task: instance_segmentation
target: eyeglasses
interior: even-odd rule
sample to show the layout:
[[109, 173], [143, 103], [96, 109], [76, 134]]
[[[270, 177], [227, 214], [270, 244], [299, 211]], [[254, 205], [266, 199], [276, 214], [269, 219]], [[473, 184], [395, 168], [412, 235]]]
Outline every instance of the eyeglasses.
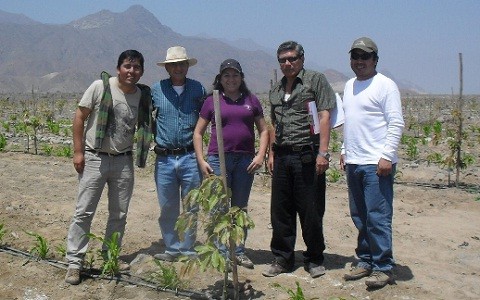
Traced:
[[365, 52], [366, 53], [361, 54], [354, 52], [352, 52], [351, 55], [351, 59], [353, 60], [357, 60], [359, 59], [364, 60], [368, 60], [374, 56], [374, 52], [369, 53]]
[[298, 56], [290, 57], [278, 58], [278, 62], [281, 64], [287, 63], [285, 62], [287, 61], [291, 63], [292, 63], [298, 60], [301, 56], [297, 55]]

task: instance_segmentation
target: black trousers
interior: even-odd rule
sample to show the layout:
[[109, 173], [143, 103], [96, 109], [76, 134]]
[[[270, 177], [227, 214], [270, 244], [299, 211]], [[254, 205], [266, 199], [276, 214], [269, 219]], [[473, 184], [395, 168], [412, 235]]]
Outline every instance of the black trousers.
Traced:
[[297, 225], [296, 216], [299, 215], [303, 239], [307, 247], [303, 254], [305, 267], [309, 268], [323, 264], [324, 257], [323, 253], [325, 249], [323, 230], [323, 218], [325, 210], [325, 199], [326, 179], [325, 174], [317, 175], [315, 170], [316, 156], [314, 152], [309, 153], [311, 160], [305, 158], [308, 152], [275, 152], [272, 183], [271, 208], [271, 221], [273, 230], [271, 244], [271, 250], [279, 264], [289, 270], [293, 269], [295, 261], [294, 250], [297, 233]]

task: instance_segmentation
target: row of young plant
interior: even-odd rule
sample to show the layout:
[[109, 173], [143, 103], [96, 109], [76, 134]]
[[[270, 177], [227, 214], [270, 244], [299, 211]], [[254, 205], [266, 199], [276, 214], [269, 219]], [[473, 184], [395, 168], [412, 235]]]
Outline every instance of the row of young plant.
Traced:
[[[401, 139], [401, 144], [398, 155], [404, 160], [417, 162], [426, 161], [429, 165], [434, 164], [452, 173], [458, 162], [463, 171], [478, 163], [474, 152], [480, 143], [480, 117], [477, 112], [480, 105], [480, 97], [474, 96], [465, 99], [465, 107], [461, 113], [458, 109], [457, 100], [454, 96], [444, 96], [406, 95], [402, 100], [403, 109], [406, 126]], [[328, 182], [334, 183], [345, 178], [336, 161], [340, 155], [342, 140], [342, 128], [332, 129], [329, 145], [334, 161], [326, 173]], [[462, 133], [460, 141], [457, 136], [459, 120], [467, 120], [469, 124]], [[261, 100], [263, 105], [269, 105], [265, 95]], [[397, 178], [402, 175], [401, 170], [397, 169]], [[457, 152], [461, 146], [461, 156], [457, 157]], [[448, 185], [452, 185], [449, 177]]]
[[[455, 100], [449, 97], [441, 96], [436, 97], [428, 96], [410, 96], [402, 99], [404, 115], [406, 126], [400, 142], [399, 156], [404, 160], [420, 163], [424, 160], [428, 165], [433, 164], [447, 170], [449, 174], [454, 171], [457, 164], [464, 170], [477, 164], [476, 149], [480, 143], [480, 117], [477, 109], [480, 104], [480, 97], [471, 97], [466, 101], [467, 105], [463, 114], [459, 112]], [[340, 155], [342, 140], [341, 129], [331, 130], [330, 148], [333, 155]], [[328, 182], [336, 182], [345, 177], [336, 164], [331, 164], [330, 168], [326, 173]], [[460, 120], [467, 120], [468, 124], [459, 139], [457, 135]], [[401, 170], [397, 169], [397, 178], [402, 175]], [[452, 185], [449, 176], [448, 185]], [[456, 154], [460, 151], [460, 155]]]
[[[434, 164], [451, 171], [457, 163], [457, 157], [454, 152], [459, 146], [459, 141], [455, 139], [456, 127], [459, 118], [454, 99], [448, 97], [412, 96], [407, 95], [403, 100], [405, 120], [407, 126], [401, 141], [401, 157], [411, 161], [425, 161], [429, 164]], [[72, 128], [71, 117], [65, 119], [65, 111], [73, 111], [77, 101], [68, 101], [62, 98], [57, 100], [47, 97], [40, 99], [32, 93], [32, 97], [28, 97], [13, 101], [7, 98], [0, 99], [4, 120], [0, 120], [4, 132], [0, 132], [0, 151], [22, 151], [29, 152], [31, 148], [35, 154], [51, 155], [63, 157], [72, 157], [73, 153], [71, 146], [67, 144], [37, 143], [39, 135], [49, 134], [61, 137], [70, 137]], [[480, 130], [479, 123], [475, 124], [475, 118], [478, 118], [477, 110], [479, 103], [478, 98], [468, 98], [463, 118], [473, 121], [463, 133], [462, 138], [467, 150], [462, 152], [459, 163], [463, 170], [476, 163], [475, 156], [467, 149], [474, 149], [480, 141]], [[339, 156], [341, 144], [341, 130], [336, 129], [331, 132], [330, 148], [333, 155]], [[336, 182], [343, 178], [343, 174], [335, 163], [327, 172], [327, 181]], [[25, 138], [25, 145], [17, 144], [8, 145], [8, 136], [20, 136]], [[265, 108], [265, 112], [268, 117], [268, 105], [266, 95], [262, 95], [260, 99]], [[208, 136], [204, 135], [204, 143], [208, 144]], [[448, 123], [450, 127], [445, 127], [444, 123]], [[32, 140], [33, 147], [29, 146]]]
[[[422, 159], [420, 146], [424, 146], [427, 153], [425, 159], [430, 164], [432, 163], [441, 165], [442, 167], [453, 168], [455, 161], [454, 152], [458, 146], [458, 145], [455, 139], [455, 133], [453, 129], [448, 129], [444, 130], [441, 122], [436, 121], [432, 124], [424, 124], [422, 127], [422, 132], [418, 135], [413, 135], [403, 134], [401, 140], [401, 144], [405, 146], [404, 151], [407, 159], [413, 161]], [[480, 142], [480, 128], [470, 124], [469, 131], [463, 132], [462, 139], [465, 141], [468, 148], [474, 148], [476, 143]], [[462, 166], [466, 167], [470, 166], [476, 162], [475, 155], [464, 151], [462, 158]], [[443, 143], [447, 145], [448, 151], [441, 153], [434, 150], [436, 146], [438, 146]]]
[[[39, 142], [41, 136], [51, 135], [63, 138], [68, 138], [72, 136], [72, 121], [70, 117], [65, 118], [65, 111], [72, 112], [77, 101], [68, 101], [65, 99], [38, 98], [32, 92], [32, 98], [22, 98], [18, 100], [7, 98], [0, 99], [0, 106], [2, 109], [2, 118], [0, 121], [2, 131], [0, 133], [0, 151], [8, 150], [30, 152], [32, 149], [34, 154], [39, 154], [39, 150], [45, 155], [52, 155], [68, 157], [72, 156], [71, 146], [67, 144], [55, 145], [51, 143], [43, 143]], [[8, 145], [8, 139], [15, 140], [23, 139], [23, 143], [14, 143]]]
[[[428, 165], [433, 164], [447, 170], [448, 174], [448, 185], [451, 185], [450, 174], [457, 168], [464, 170], [476, 164], [476, 157], [477, 147], [480, 141], [480, 123], [478, 114], [474, 108], [478, 106], [478, 99], [474, 98], [469, 101], [469, 109], [463, 112], [459, 110], [455, 102], [449, 102], [445, 99], [441, 102], [437, 102], [436, 107], [437, 107], [436, 114], [427, 108], [435, 106], [432, 103], [422, 111], [408, 109], [408, 100], [405, 110], [406, 129], [401, 139], [401, 149], [403, 154], [403, 158], [410, 161], [420, 162], [425, 161]], [[465, 121], [468, 121], [468, 126], [465, 126]]]
[[[34, 154], [40, 154], [48, 156], [54, 156], [71, 158], [73, 155], [73, 148], [69, 145], [57, 145], [48, 143], [42, 143], [38, 147], [34, 146]], [[7, 147], [9, 151], [23, 151], [28, 154], [30, 150], [28, 143], [28, 139], [25, 143], [25, 145], [16, 144], [8, 145], [8, 140], [6, 136], [2, 133], [0, 133], [0, 152], [7, 151]], [[41, 153], [38, 153], [40, 149]]]
[[[230, 193], [219, 176], [211, 176], [203, 181], [200, 187], [191, 191], [184, 200], [184, 209], [175, 227], [181, 237], [188, 231], [198, 225], [198, 230], [203, 230], [206, 240], [195, 247], [198, 255], [191, 257], [180, 257], [181, 264], [180, 273], [173, 263], [163, 263], [158, 260], [154, 260], [158, 269], [149, 274], [147, 280], [159, 284], [162, 288], [177, 289], [187, 288], [188, 282], [183, 279], [197, 270], [205, 271], [209, 268], [225, 274], [222, 293], [222, 299], [231, 299], [228, 295], [228, 273], [233, 271], [234, 286], [238, 287], [237, 264], [234, 252], [235, 246], [243, 241], [245, 230], [255, 227], [253, 221], [245, 211], [237, 207], [229, 207], [229, 201]], [[121, 249], [118, 245], [119, 232], [115, 232], [110, 239], [105, 239], [92, 233], [87, 236], [106, 246], [107, 250], [103, 251], [99, 249], [95, 251], [91, 250], [87, 253], [84, 264], [87, 270], [93, 271], [96, 261], [102, 261], [101, 276], [116, 276], [119, 272], [119, 258]], [[37, 259], [50, 259], [51, 247], [46, 238], [36, 233], [25, 231], [29, 235], [35, 238], [34, 245], [30, 250], [31, 255]], [[296, 281], [296, 288], [292, 289], [273, 283], [272, 286], [284, 290], [289, 295], [289, 299], [306, 299], [300, 285]], [[0, 247], [4, 246], [4, 240], [8, 230], [0, 222]], [[59, 245], [54, 248], [61, 257], [65, 257], [66, 250], [64, 245]], [[223, 254], [220, 250], [221, 245], [225, 245], [229, 251], [228, 255]], [[193, 214], [189, 212], [189, 207], [198, 207], [198, 212]], [[233, 299], [238, 299], [238, 289], [234, 295]]]
[[[87, 269], [93, 270], [95, 264], [100, 257], [103, 261], [102, 268], [102, 275], [108, 275], [112, 276], [118, 273], [119, 269], [118, 266], [120, 250], [117, 242], [120, 234], [116, 231], [109, 240], [105, 240], [101, 237], [94, 234], [89, 234], [89, 237], [100, 242], [108, 246], [108, 250], [105, 254], [100, 250], [97, 251], [91, 250], [87, 253], [84, 265]], [[29, 231], [25, 231], [23, 232], [33, 238], [33, 246], [28, 250], [31, 256], [36, 260], [45, 260], [65, 257], [66, 253], [66, 248], [65, 244], [59, 244], [55, 246], [53, 251], [52, 248], [52, 244], [47, 239], [47, 238], [35, 232]], [[4, 224], [0, 222], [0, 247], [5, 247], [9, 245], [4, 240], [8, 232]]]
[[[119, 232], [115, 232], [110, 239], [105, 239], [92, 233], [88, 234], [90, 238], [101, 243], [97, 250], [91, 248], [87, 253], [84, 262], [84, 269], [88, 272], [95, 273], [95, 267], [100, 260], [101, 264], [101, 276], [112, 277], [119, 274], [119, 266], [121, 249], [118, 245]], [[34, 238], [32, 247], [28, 250], [31, 256], [36, 260], [46, 260], [53, 259], [57, 257], [65, 257], [66, 253], [66, 248], [64, 244], [56, 245], [53, 252], [51, 244], [45, 237], [35, 232], [25, 231], [26, 234]], [[163, 264], [160, 260], [155, 260], [158, 270], [152, 272], [147, 279], [160, 285], [160, 287], [174, 289], [185, 288], [188, 284], [180, 278], [174, 265], [172, 264]], [[0, 223], [0, 248], [5, 248], [9, 245], [4, 240], [8, 232], [3, 223]], [[100, 247], [102, 244], [106, 245], [107, 251], [102, 251]]]

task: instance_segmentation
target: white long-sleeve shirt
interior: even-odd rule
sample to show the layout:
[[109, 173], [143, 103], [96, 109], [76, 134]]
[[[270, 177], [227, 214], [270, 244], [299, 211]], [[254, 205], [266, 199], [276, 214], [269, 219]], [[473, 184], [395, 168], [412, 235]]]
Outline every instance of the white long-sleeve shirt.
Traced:
[[362, 165], [369, 164], [377, 164], [381, 157], [394, 163], [398, 161], [397, 151], [404, 126], [400, 95], [399, 91], [396, 84], [392, 80], [380, 73], [367, 80], [361, 81], [353, 78], [348, 81], [345, 86], [343, 98], [343, 108], [345, 113], [344, 134], [344, 142], [342, 154], [345, 154], [345, 163]]

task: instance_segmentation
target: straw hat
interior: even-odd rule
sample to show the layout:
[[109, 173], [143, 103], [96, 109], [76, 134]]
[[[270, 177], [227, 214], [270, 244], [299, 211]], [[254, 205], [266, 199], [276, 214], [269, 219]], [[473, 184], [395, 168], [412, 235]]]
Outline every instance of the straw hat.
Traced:
[[179, 62], [184, 61], [188, 61], [190, 67], [197, 63], [197, 59], [188, 57], [185, 48], [180, 46], [173, 46], [175, 47], [170, 47], [167, 51], [167, 53], [165, 61], [161, 62], [157, 62], [158, 67], [159, 66], [165, 66], [165, 64]]

